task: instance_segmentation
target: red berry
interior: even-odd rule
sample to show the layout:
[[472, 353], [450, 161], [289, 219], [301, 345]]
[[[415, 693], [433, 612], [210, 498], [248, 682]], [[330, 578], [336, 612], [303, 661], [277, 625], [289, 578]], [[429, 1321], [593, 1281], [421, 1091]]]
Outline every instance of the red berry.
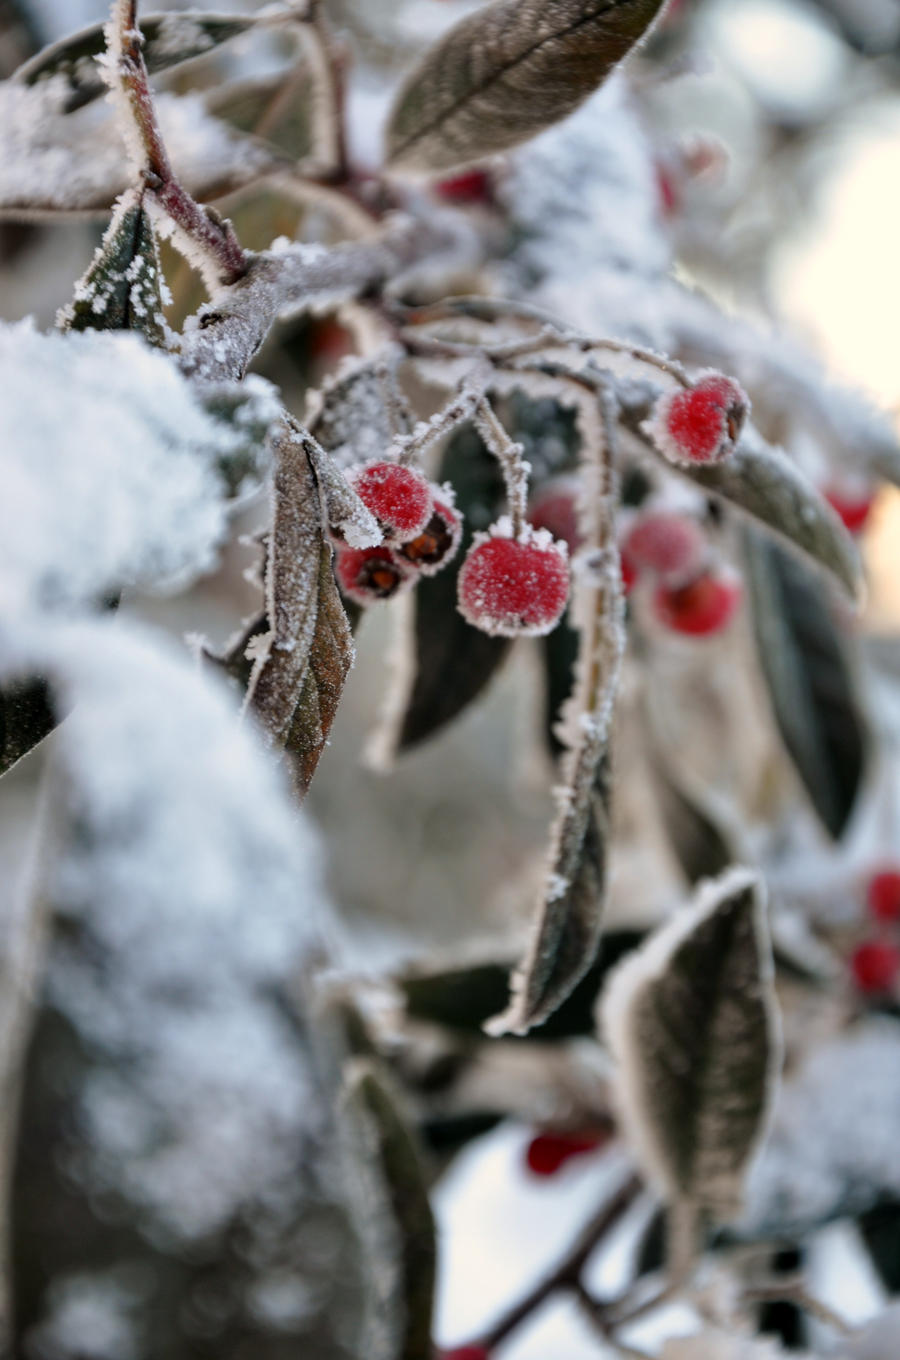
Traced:
[[550, 1132], [536, 1135], [528, 1145], [525, 1156], [527, 1168], [534, 1175], [542, 1178], [553, 1176], [569, 1159], [594, 1151], [603, 1146], [607, 1140], [605, 1135], [592, 1132], [582, 1133]]
[[858, 946], [851, 957], [851, 968], [854, 980], [860, 991], [872, 995], [883, 995], [893, 991], [900, 975], [900, 948], [890, 942], [881, 940], [868, 940]]
[[850, 533], [859, 533], [866, 527], [874, 502], [874, 495], [870, 492], [862, 490], [855, 491], [845, 487], [832, 484], [824, 488], [823, 495], [839, 516]]
[[568, 479], [561, 479], [553, 483], [549, 483], [533, 502], [528, 515], [529, 522], [537, 529], [546, 529], [555, 538], [566, 542], [570, 553], [574, 553], [581, 544], [582, 538], [579, 530], [577, 504], [577, 487]]
[[431, 517], [433, 506], [432, 492], [428, 483], [419, 471], [407, 465], [382, 461], [376, 461], [350, 471], [349, 479], [364, 503], [380, 523], [386, 539], [407, 542], [422, 532]]
[[472, 1345], [440, 1352], [440, 1360], [490, 1360], [490, 1355], [486, 1348], [476, 1345]]
[[390, 598], [411, 581], [410, 569], [400, 561], [389, 548], [382, 546], [359, 548], [340, 546], [337, 550], [335, 560], [335, 571], [340, 588], [347, 597], [364, 606]]
[[675, 587], [661, 584], [654, 593], [653, 607], [656, 618], [666, 627], [674, 631], [695, 636], [711, 635], [721, 631], [731, 622], [741, 601], [742, 589], [740, 582], [730, 574], [707, 571], [687, 584]]
[[462, 518], [452, 505], [450, 497], [439, 488], [432, 488], [434, 493], [433, 512], [430, 519], [420, 534], [397, 549], [398, 554], [422, 575], [431, 576], [443, 569], [457, 553], [462, 534]]
[[636, 567], [657, 573], [672, 584], [694, 577], [701, 565], [705, 550], [704, 536], [695, 521], [671, 512], [651, 511], [638, 517], [627, 534], [623, 547]]
[[439, 196], [447, 201], [462, 204], [489, 204], [493, 202], [493, 188], [490, 175], [484, 169], [474, 169], [440, 181], [435, 187]]
[[867, 903], [870, 914], [880, 922], [891, 923], [900, 921], [900, 869], [884, 868], [873, 875], [867, 886]]
[[624, 549], [620, 551], [621, 577], [624, 595], [628, 595], [636, 582], [638, 575], [638, 569], [636, 565]]
[[548, 533], [526, 526], [518, 538], [510, 537], [508, 522], [500, 522], [489, 534], [477, 536], [465, 559], [458, 578], [458, 607], [464, 618], [472, 625], [491, 635], [509, 637], [542, 635], [552, 630], [564, 612], [569, 592], [569, 570], [565, 545], [555, 542]]
[[658, 401], [652, 419], [646, 427], [656, 446], [672, 463], [705, 464], [718, 462], [732, 452], [736, 445], [749, 411], [749, 400], [737, 382], [721, 374], [711, 372], [701, 376], [692, 387], [665, 394]]

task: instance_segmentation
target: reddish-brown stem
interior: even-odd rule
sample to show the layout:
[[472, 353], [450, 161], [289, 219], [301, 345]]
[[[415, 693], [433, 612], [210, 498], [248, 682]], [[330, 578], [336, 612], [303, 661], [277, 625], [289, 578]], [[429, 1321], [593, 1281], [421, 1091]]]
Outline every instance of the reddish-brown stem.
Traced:
[[159, 128], [143, 51], [143, 38], [137, 23], [137, 0], [127, 0], [119, 5], [114, 2], [111, 49], [115, 72], [119, 80], [143, 154], [142, 177], [148, 194], [166, 213], [174, 225], [190, 239], [211, 262], [223, 283], [233, 283], [247, 272], [249, 261], [230, 224], [199, 205], [176, 178]]
[[613, 1228], [641, 1191], [642, 1183], [639, 1177], [631, 1176], [588, 1222], [558, 1265], [501, 1318], [478, 1343], [490, 1353], [539, 1309], [549, 1297], [558, 1292], [578, 1290], [582, 1272], [599, 1244]]

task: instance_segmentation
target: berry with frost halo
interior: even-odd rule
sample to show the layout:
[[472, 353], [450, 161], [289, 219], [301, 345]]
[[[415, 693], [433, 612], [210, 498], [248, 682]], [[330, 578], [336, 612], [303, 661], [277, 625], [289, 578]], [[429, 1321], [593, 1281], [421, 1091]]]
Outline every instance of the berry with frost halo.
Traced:
[[335, 562], [335, 572], [341, 590], [347, 597], [364, 606], [392, 597], [411, 580], [409, 569], [399, 560], [389, 548], [380, 546], [359, 549], [340, 545], [336, 551]]
[[555, 541], [549, 533], [526, 525], [517, 537], [513, 537], [509, 521], [499, 521], [488, 534], [477, 535], [465, 559], [458, 578], [458, 608], [468, 623], [493, 636], [511, 637], [544, 635], [555, 627], [565, 610], [569, 589], [568, 557], [565, 544]]
[[398, 554], [423, 576], [431, 576], [442, 570], [453, 558], [458, 550], [462, 535], [462, 517], [454, 507], [451, 496], [443, 488], [433, 487], [433, 514], [419, 535], [399, 547]]
[[704, 558], [705, 542], [701, 530], [694, 521], [682, 515], [664, 511], [649, 511], [638, 516], [625, 537], [623, 548], [634, 568], [655, 572], [671, 586], [696, 576]]
[[708, 570], [686, 584], [674, 587], [664, 584], [659, 585], [653, 596], [653, 611], [658, 621], [669, 630], [692, 636], [707, 636], [720, 632], [731, 622], [739, 607], [743, 592], [739, 579], [730, 572]]
[[368, 463], [349, 472], [349, 479], [360, 498], [379, 522], [386, 539], [403, 543], [407, 542], [421, 533], [431, 517], [433, 506], [432, 489], [422, 474], [413, 467], [382, 460]]
[[572, 478], [559, 478], [547, 483], [539, 494], [532, 501], [528, 514], [528, 520], [535, 528], [547, 530], [555, 538], [565, 541], [572, 555], [582, 543], [582, 536], [579, 529], [577, 502], [578, 487]]
[[874, 496], [870, 489], [859, 489], [834, 483], [826, 486], [822, 494], [839, 516], [848, 532], [855, 534], [861, 533], [866, 526], [874, 503]]
[[532, 1175], [542, 1178], [554, 1176], [564, 1164], [571, 1159], [598, 1150], [607, 1141], [604, 1135], [593, 1132], [576, 1133], [568, 1132], [545, 1132], [532, 1138], [525, 1152], [526, 1167]]
[[735, 449], [750, 409], [749, 399], [736, 381], [719, 373], [711, 371], [701, 375], [691, 387], [664, 394], [657, 402], [652, 418], [644, 428], [656, 446], [668, 460], [676, 464], [707, 464], [720, 462]]

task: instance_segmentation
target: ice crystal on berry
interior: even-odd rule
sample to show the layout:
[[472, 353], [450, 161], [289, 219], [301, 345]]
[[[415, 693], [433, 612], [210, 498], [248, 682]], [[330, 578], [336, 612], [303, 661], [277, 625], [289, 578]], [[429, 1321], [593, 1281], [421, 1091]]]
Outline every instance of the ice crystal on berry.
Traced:
[[527, 526], [514, 538], [508, 521], [499, 521], [488, 534], [477, 535], [461, 569], [458, 582], [458, 608], [470, 624], [491, 635], [509, 637], [542, 635], [552, 630], [561, 617], [566, 605], [569, 589], [568, 555], [564, 544], [554, 540], [548, 532]]
[[433, 503], [431, 488], [420, 472], [407, 465], [377, 460], [349, 473], [349, 479], [363, 502], [379, 521], [386, 538], [403, 543], [413, 539], [423, 531], [432, 515]]
[[721, 374], [711, 371], [700, 375], [692, 387], [664, 394], [657, 402], [653, 416], [645, 428], [648, 434], [665, 457], [676, 464], [702, 464], [719, 462], [730, 454], [736, 446], [750, 409], [749, 399], [736, 381]]

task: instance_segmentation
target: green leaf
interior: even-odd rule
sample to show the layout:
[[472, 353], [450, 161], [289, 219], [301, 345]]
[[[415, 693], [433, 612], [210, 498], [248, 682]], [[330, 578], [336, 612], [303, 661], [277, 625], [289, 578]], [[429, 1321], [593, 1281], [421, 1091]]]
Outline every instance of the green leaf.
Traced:
[[682, 466], [677, 469], [707, 490], [721, 497], [787, 540], [832, 574], [853, 600], [860, 594], [862, 581], [861, 563], [853, 541], [836, 514], [782, 451], [766, 444], [753, 429], [747, 429], [734, 453], [718, 464]]
[[748, 532], [744, 541], [759, 658], [777, 724], [789, 756], [824, 827], [835, 840], [842, 835], [853, 812], [864, 778], [867, 760], [867, 733], [846, 644], [837, 628], [822, 585], [793, 556], [757, 532]]
[[448, 443], [438, 475], [438, 482], [450, 481], [456, 493], [456, 507], [464, 515], [463, 538], [456, 560], [440, 573], [417, 584], [413, 607], [413, 676], [399, 728], [398, 751], [405, 751], [433, 736], [460, 715], [484, 691], [509, 653], [510, 640], [491, 637], [468, 624], [457, 611], [457, 575], [475, 531], [484, 530], [496, 517], [504, 500], [504, 485], [497, 461], [489, 455], [476, 431], [465, 427]]
[[[140, 19], [140, 28], [145, 40], [144, 57], [150, 74], [164, 71], [194, 58], [206, 55], [224, 42], [245, 32], [259, 22], [256, 17], [189, 12], [149, 15]], [[69, 90], [63, 109], [71, 112], [101, 97], [110, 89], [102, 75], [98, 60], [106, 51], [104, 24], [96, 24], [81, 30], [45, 48], [15, 71], [11, 79], [31, 86], [55, 76], [64, 79]]]
[[443, 172], [516, 146], [573, 112], [599, 85], [642, 36], [661, 9], [663, 0], [496, 0], [458, 23], [422, 60], [403, 85], [392, 111], [387, 134], [388, 161], [390, 165], [418, 170]]
[[372, 1275], [381, 1277], [376, 1283], [382, 1306], [381, 1330], [387, 1332], [389, 1340], [375, 1349], [395, 1360], [433, 1360], [432, 1323], [437, 1262], [436, 1230], [418, 1149], [375, 1063], [357, 1059], [351, 1066], [348, 1082], [348, 1106], [359, 1122], [363, 1138], [361, 1172], [371, 1186], [370, 1200], [390, 1216], [392, 1233], [378, 1232], [378, 1214], [371, 1216], [370, 1225], [374, 1229], [370, 1260]]
[[51, 732], [58, 721], [54, 705], [54, 698], [48, 683], [39, 677], [19, 680], [6, 680], [0, 686], [0, 775], [4, 774]]
[[63, 328], [77, 331], [94, 330], [137, 330], [153, 345], [164, 348], [166, 339], [161, 290], [161, 269], [152, 225], [143, 208], [139, 191], [128, 191], [117, 203], [107, 230], [88, 270], [76, 286], [74, 300], [60, 314], [59, 323]]
[[670, 1204], [688, 1208], [695, 1221], [706, 1214], [714, 1220], [728, 1219], [740, 1208], [746, 1170], [764, 1129], [780, 1060], [780, 1042], [773, 981], [773, 966], [760, 880], [746, 870], [736, 870], [712, 884], [662, 928], [613, 975], [603, 1005], [604, 1029], [614, 1061], [618, 1101], [637, 1155]]
[[689, 787], [688, 782], [669, 769], [660, 751], [656, 748], [651, 754], [653, 785], [663, 824], [671, 847], [688, 883], [694, 885], [702, 879], [716, 877], [732, 865], [737, 857], [731, 832], [710, 799], [699, 790]]

